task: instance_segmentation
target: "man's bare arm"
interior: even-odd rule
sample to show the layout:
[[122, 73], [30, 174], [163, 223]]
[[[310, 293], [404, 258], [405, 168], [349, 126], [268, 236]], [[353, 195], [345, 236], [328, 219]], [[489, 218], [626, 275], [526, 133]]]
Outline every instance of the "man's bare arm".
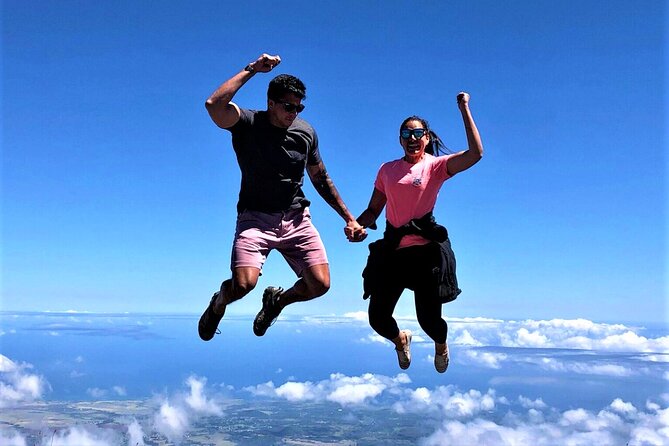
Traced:
[[344, 203], [326, 169], [322, 161], [320, 163], [311, 166], [307, 166], [307, 171], [311, 181], [319, 195], [347, 222], [355, 220], [354, 216], [349, 211]]
[[349, 240], [355, 239], [364, 239], [366, 233], [363, 227], [359, 225], [354, 217], [347, 208], [338, 192], [323, 163], [322, 161], [315, 165], [307, 166], [307, 171], [310, 179], [316, 190], [319, 194], [346, 222], [345, 233]]
[[267, 54], [262, 54], [257, 60], [249, 64], [243, 69], [216, 89], [216, 90], [207, 100], [205, 105], [211, 118], [216, 125], [222, 128], [228, 128], [236, 124], [240, 117], [240, 111], [238, 106], [231, 101], [234, 96], [241, 87], [257, 72], [269, 72], [282, 61], [279, 56], [271, 56]]

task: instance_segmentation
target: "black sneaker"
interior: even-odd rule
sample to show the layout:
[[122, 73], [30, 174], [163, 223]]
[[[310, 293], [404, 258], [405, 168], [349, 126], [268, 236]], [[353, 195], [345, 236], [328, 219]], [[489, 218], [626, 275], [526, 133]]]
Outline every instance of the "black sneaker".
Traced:
[[255, 318], [253, 325], [253, 331], [256, 336], [263, 336], [267, 330], [277, 319], [281, 311], [278, 305], [278, 298], [284, 290], [279, 287], [270, 287], [265, 288], [262, 301], [264, 305]]
[[223, 317], [225, 312], [225, 306], [222, 314], [216, 314], [213, 309], [214, 303], [219, 295], [219, 292], [215, 292], [207, 308], [199, 320], [198, 331], [200, 338], [205, 341], [211, 340], [215, 334], [219, 334], [218, 325]]

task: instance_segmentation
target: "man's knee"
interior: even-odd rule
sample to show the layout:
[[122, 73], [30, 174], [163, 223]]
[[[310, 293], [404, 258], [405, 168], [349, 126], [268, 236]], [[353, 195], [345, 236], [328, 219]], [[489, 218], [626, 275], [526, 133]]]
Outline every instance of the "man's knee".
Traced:
[[319, 278], [308, 282], [307, 285], [309, 293], [312, 297], [318, 297], [323, 295], [327, 293], [330, 288], [330, 280], [328, 276], [324, 278]]
[[236, 270], [233, 275], [233, 278], [229, 281], [224, 282], [224, 285], [228, 285], [230, 287], [229, 294], [232, 300], [236, 300], [242, 298], [253, 290], [257, 283], [259, 274], [254, 271], [242, 270]]
[[329, 268], [325, 265], [320, 265], [306, 271], [302, 278], [308, 294], [311, 298], [322, 296], [330, 289], [330, 279]]
[[255, 287], [258, 281], [246, 278], [243, 278], [238, 280], [233, 280], [232, 286], [232, 290], [235, 297], [239, 298], [243, 297], [252, 291]]

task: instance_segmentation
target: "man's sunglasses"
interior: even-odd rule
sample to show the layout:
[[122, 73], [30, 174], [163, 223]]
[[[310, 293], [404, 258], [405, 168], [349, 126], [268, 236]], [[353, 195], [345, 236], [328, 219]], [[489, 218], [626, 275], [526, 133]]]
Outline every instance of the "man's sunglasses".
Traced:
[[408, 139], [413, 135], [416, 139], [420, 139], [421, 138], [427, 133], [426, 129], [422, 128], [410, 129], [405, 128], [400, 130], [400, 135], [402, 139]]
[[294, 104], [286, 102], [276, 102], [281, 105], [283, 105], [282, 106], [286, 112], [290, 113], [295, 112], [300, 113], [304, 110], [305, 106], [302, 104]]

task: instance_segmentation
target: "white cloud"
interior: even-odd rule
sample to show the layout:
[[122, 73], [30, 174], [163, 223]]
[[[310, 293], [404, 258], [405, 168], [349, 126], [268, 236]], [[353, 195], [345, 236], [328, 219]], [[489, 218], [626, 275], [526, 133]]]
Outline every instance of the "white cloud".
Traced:
[[425, 388], [420, 388], [413, 391], [405, 392], [400, 400], [393, 404], [393, 409], [399, 413], [417, 413], [426, 412], [441, 413], [443, 417], [451, 419], [468, 419], [483, 413], [491, 412], [500, 404], [507, 404], [506, 399], [496, 397], [494, 390], [490, 389], [485, 393], [472, 389], [466, 392], [461, 392], [454, 386], [440, 386], [431, 391]]
[[501, 368], [501, 363], [507, 360], [508, 356], [507, 354], [503, 353], [488, 352], [484, 351], [471, 349], [472, 350], [464, 350], [464, 362], [469, 362], [489, 368], [497, 369]]
[[222, 415], [222, 410], [214, 401], [205, 394], [206, 378], [192, 375], [184, 383], [189, 389], [188, 394], [180, 393], [174, 396], [171, 401], [166, 398], [161, 402], [159, 410], [153, 415], [153, 428], [160, 434], [166, 437], [171, 442], [179, 442], [195, 420], [202, 415]]
[[338, 387], [331, 393], [327, 397], [328, 400], [338, 403], [343, 406], [353, 404], [360, 404], [381, 394], [386, 389], [385, 385], [379, 382], [359, 382], [357, 383], [352, 383], [344, 384]]
[[367, 373], [360, 376], [351, 377], [337, 373], [330, 375], [329, 379], [317, 383], [307, 382], [297, 382], [289, 381], [277, 388], [272, 381], [252, 387], [246, 387], [245, 390], [257, 396], [266, 397], [276, 397], [295, 402], [300, 401], [331, 401], [344, 406], [364, 404], [385, 392], [400, 388], [404, 384], [411, 382], [407, 374], [401, 373], [394, 377], [389, 377]]
[[631, 403], [622, 401], [623, 400], [619, 398], [617, 398], [611, 403], [610, 407], [615, 411], [620, 413], [629, 415], [634, 414], [637, 410]]
[[428, 389], [424, 387], [420, 387], [410, 393], [412, 401], [416, 402], [420, 404], [428, 405], [432, 402], [431, 393]]
[[107, 392], [106, 390], [98, 388], [88, 388], [86, 391], [87, 394], [96, 399], [102, 398], [106, 396]]
[[567, 362], [558, 360], [553, 358], [542, 358], [538, 360], [527, 357], [526, 361], [539, 365], [542, 369], [556, 372], [573, 373], [589, 375], [598, 375], [624, 377], [635, 375], [637, 373], [630, 368], [615, 364], [603, 364], [574, 361]]
[[144, 437], [144, 433], [142, 428], [135, 418], [127, 428], [128, 432], [128, 446], [145, 446]]
[[19, 433], [13, 430], [6, 430], [3, 426], [0, 430], [0, 444], [4, 446], [26, 446], [27, 444], [25, 438]]
[[[412, 335], [412, 346], [413, 344], [426, 343], [433, 343], [433, 341], [429, 338], [424, 337], [417, 333]], [[391, 341], [387, 341], [385, 342], [389, 342]]]
[[517, 398], [522, 407], [528, 409], [545, 409], [547, 406], [543, 401], [541, 398], [533, 400], [531, 400], [521, 395]]
[[468, 330], [464, 329], [453, 341], [449, 341], [450, 344], [460, 345], [473, 346], [482, 346], [482, 343], [477, 340], [472, 336]]
[[18, 367], [15, 363], [5, 356], [0, 354], [0, 373], [6, 373], [15, 371]]
[[585, 319], [565, 320], [561, 319], [545, 320], [505, 321], [487, 320], [474, 318], [449, 320], [449, 336], [455, 344], [496, 347], [554, 348], [610, 351], [611, 352], [628, 352], [669, 354], [669, 336], [648, 338], [638, 333], [642, 328], [629, 327], [621, 324], [612, 324], [596, 323]]
[[360, 322], [368, 322], [368, 313], [365, 311], [360, 311], [356, 312], [352, 312], [346, 313], [344, 315], [345, 318], [349, 318]]
[[303, 383], [295, 382], [287, 382], [275, 390], [276, 395], [286, 399], [289, 401], [303, 401], [316, 399], [316, 392], [312, 383], [308, 382]]
[[389, 341], [381, 336], [375, 333], [371, 333], [365, 338], [360, 339], [360, 342], [365, 343], [374, 343], [387, 344]]
[[639, 358], [640, 360], [652, 362], [669, 363], [669, 355], [667, 354], [648, 354], [644, 355], [640, 355]]
[[0, 408], [5, 407], [10, 407], [19, 403], [33, 401], [42, 398], [43, 394], [49, 386], [45, 379], [40, 376], [35, 374], [27, 373], [26, 370], [33, 367], [28, 364], [18, 364], [5, 356], [0, 354]]
[[190, 388], [190, 394], [186, 397], [185, 401], [194, 411], [214, 415], [221, 415], [223, 410], [214, 402], [205, 396], [203, 390], [206, 383], [206, 378], [199, 378], [195, 376], [192, 376], [187, 379], [186, 383]]
[[524, 347], [530, 347], [541, 348], [545, 347], [550, 344], [548, 338], [537, 330], [531, 332], [524, 328], [520, 328], [517, 333], [517, 339], [519, 346]]
[[448, 318], [448, 323], [464, 323], [483, 324], [487, 324], [496, 325], [501, 324], [507, 322], [500, 319], [494, 319], [482, 317], [466, 317], [464, 318]]
[[164, 401], [161, 406], [158, 413], [154, 415], [154, 427], [156, 431], [168, 438], [169, 442], [178, 442], [189, 427], [189, 419], [185, 409], [181, 407], [172, 406], [168, 401]]
[[[121, 386], [114, 386], [110, 389], [103, 389], [95, 387], [86, 389], [86, 393], [94, 399], [99, 399], [107, 397], [111, 393], [112, 393], [118, 396], [126, 396], [127, 393], [125, 388]], [[69, 375], [72, 376], [72, 373]]]
[[272, 381], [268, 381], [268, 382], [253, 386], [244, 387], [243, 390], [251, 393], [254, 395], [262, 397], [272, 397], [276, 396], [276, 387]]

